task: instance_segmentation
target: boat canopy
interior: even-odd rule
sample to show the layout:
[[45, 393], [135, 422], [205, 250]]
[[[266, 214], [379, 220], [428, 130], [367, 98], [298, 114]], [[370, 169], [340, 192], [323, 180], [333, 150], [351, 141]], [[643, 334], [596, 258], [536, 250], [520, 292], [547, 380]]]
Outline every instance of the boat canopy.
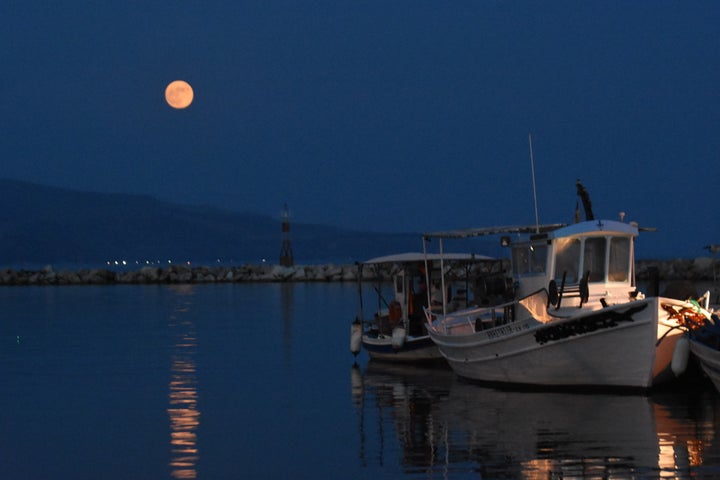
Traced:
[[426, 260], [463, 261], [474, 262], [472, 261], [497, 260], [493, 257], [468, 253], [457, 253], [431, 254], [425, 254], [421, 252], [407, 252], [402, 253], [378, 257], [367, 260], [363, 264], [405, 263], [422, 262]]
[[546, 224], [544, 225], [525, 225], [486, 227], [430, 232], [423, 234], [423, 238], [427, 239], [434, 238], [468, 238], [472, 237], [515, 233], [520, 234], [525, 233], [529, 234], [546, 232], [566, 226], [566, 224]]

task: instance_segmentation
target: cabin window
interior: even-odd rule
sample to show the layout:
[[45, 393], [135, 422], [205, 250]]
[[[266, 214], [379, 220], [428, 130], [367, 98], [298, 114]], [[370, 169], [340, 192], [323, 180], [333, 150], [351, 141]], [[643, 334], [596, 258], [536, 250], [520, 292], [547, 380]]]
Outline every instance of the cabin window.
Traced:
[[396, 276], [395, 279], [395, 290], [397, 294], [402, 295], [404, 292], [404, 276]]
[[629, 278], [630, 265], [631, 259], [631, 239], [628, 237], [614, 237], [610, 239], [610, 252], [609, 261], [608, 280], [616, 282], [627, 282]]
[[426, 295], [427, 291], [426, 283], [426, 279], [425, 275], [413, 276], [410, 282], [410, 287], [414, 294]]
[[512, 249], [512, 261], [513, 273], [517, 275], [523, 274], [527, 272], [529, 263], [528, 256], [528, 251], [527, 246], [523, 245], [524, 246], [519, 246]]
[[575, 283], [579, 282], [579, 278], [578, 273], [579, 269], [580, 249], [580, 240], [577, 238], [561, 238], [556, 240], [555, 245], [556, 254], [555, 275], [557, 283], [561, 282], [564, 272], [566, 276], [565, 283]]
[[547, 246], [544, 244], [535, 244], [531, 245], [520, 245], [512, 249], [512, 259], [513, 271], [516, 275], [539, 274], [544, 274], [546, 269], [547, 259]]
[[547, 261], [547, 244], [536, 244], [530, 246], [529, 258], [529, 262], [531, 269], [532, 273], [545, 273], [546, 269]]
[[605, 277], [606, 242], [606, 238], [602, 237], [592, 237], [585, 240], [583, 263], [583, 273], [590, 271], [588, 282], [599, 282], [604, 281]]

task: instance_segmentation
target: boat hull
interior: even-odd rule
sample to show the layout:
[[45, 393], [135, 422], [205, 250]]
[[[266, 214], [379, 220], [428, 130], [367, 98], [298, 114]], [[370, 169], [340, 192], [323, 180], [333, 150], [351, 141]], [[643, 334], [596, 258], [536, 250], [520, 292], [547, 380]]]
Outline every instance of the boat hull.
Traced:
[[363, 347], [367, 352], [371, 359], [386, 361], [401, 362], [426, 362], [443, 361], [443, 357], [438, 348], [429, 336], [408, 336], [401, 347], [395, 347], [392, 342], [392, 337], [388, 336], [381, 336], [363, 335], [362, 341]]
[[698, 360], [703, 371], [710, 379], [717, 390], [720, 391], [720, 351], [694, 339], [690, 338], [690, 350], [697, 360]]
[[590, 386], [647, 388], [672, 378], [670, 367], [675, 344], [681, 332], [671, 329], [674, 325], [661, 310], [659, 298], [651, 298], [578, 314], [571, 318], [565, 318], [542, 323], [530, 318], [476, 332], [443, 334], [442, 323], [434, 322], [430, 335], [454, 371], [460, 376], [484, 382], [555, 386]]

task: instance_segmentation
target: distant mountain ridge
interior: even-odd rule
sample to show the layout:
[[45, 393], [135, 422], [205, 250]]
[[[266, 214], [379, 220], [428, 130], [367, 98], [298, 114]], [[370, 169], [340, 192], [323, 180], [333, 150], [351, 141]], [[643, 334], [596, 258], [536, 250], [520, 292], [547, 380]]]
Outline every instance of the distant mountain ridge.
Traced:
[[[281, 220], [257, 214], [235, 212], [204, 206], [186, 206], [160, 201], [150, 196], [78, 191], [0, 178], [0, 238], [0, 264], [7, 266], [53, 263], [93, 265], [115, 260], [140, 261], [189, 261], [197, 263], [223, 262], [246, 263], [278, 263], [282, 243]], [[399, 251], [418, 250], [420, 246], [420, 234], [389, 234], [360, 232], [320, 225], [297, 224], [292, 222], [290, 236], [296, 263], [349, 263]]]

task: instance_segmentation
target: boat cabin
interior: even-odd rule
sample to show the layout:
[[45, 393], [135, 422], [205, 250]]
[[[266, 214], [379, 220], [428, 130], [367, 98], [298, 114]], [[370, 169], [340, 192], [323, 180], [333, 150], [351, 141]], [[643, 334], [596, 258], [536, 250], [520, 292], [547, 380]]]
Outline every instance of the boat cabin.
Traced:
[[522, 235], [510, 243], [512, 269], [516, 298], [522, 298], [544, 288], [548, 290], [549, 304], [557, 309], [564, 307], [578, 307], [599, 308], [606, 305], [629, 301], [637, 295], [634, 276], [634, 239], [638, 234], [638, 226], [617, 221], [603, 220], [593, 220], [578, 223], [539, 233]]

